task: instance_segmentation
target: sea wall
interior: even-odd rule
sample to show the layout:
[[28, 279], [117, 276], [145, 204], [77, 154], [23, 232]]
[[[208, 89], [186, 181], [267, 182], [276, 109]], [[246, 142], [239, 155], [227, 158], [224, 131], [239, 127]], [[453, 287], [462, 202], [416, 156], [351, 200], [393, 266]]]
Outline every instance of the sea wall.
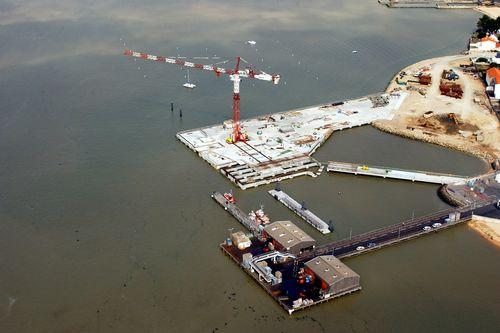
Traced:
[[478, 149], [474, 149], [466, 145], [452, 144], [448, 142], [445, 142], [436, 137], [419, 132], [414, 130], [397, 128], [388, 124], [383, 121], [375, 121], [371, 123], [371, 125], [381, 131], [392, 134], [411, 139], [416, 140], [422, 141], [442, 146], [451, 149], [457, 150], [477, 157], [483, 160], [491, 167], [491, 164], [495, 161], [497, 157], [487, 152]]
[[452, 197], [448, 191], [447, 185], [444, 185], [439, 188], [438, 193], [439, 197], [444, 201], [450, 205], [458, 207], [463, 205], [463, 203], [457, 200], [453, 197]]

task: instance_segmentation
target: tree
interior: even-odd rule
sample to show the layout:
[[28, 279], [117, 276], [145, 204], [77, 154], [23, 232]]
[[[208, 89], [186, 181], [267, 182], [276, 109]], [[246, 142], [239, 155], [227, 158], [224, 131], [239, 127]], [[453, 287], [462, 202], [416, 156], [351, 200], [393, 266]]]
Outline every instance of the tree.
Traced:
[[479, 20], [477, 23], [477, 27], [476, 31], [479, 38], [486, 36], [486, 34], [491, 33], [496, 33], [496, 31], [500, 29], [500, 17], [494, 19], [486, 15], [483, 15]]

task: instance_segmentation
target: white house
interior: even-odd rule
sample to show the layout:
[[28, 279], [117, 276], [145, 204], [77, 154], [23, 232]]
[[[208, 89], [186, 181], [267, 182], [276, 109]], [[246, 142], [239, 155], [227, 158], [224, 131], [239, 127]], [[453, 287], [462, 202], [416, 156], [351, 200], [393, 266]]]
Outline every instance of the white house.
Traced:
[[494, 96], [495, 99], [500, 99], [500, 69], [495, 68], [491, 68], [487, 70], [486, 75], [487, 91]]
[[471, 42], [469, 46], [470, 50], [487, 51], [495, 51], [500, 50], [500, 44], [498, 38], [494, 35], [489, 35], [484, 37], [479, 41], [475, 43]]

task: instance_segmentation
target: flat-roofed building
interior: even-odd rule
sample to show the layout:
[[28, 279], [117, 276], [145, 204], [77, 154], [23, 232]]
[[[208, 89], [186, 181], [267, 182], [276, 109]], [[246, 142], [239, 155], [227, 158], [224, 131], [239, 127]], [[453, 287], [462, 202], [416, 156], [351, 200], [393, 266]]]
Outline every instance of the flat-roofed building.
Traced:
[[264, 235], [269, 237], [276, 250], [289, 252], [293, 254], [297, 254], [306, 249], [314, 248], [316, 241], [302, 230], [289, 221], [276, 221], [264, 227]]
[[321, 281], [321, 287], [324, 294], [336, 295], [350, 292], [361, 289], [360, 282], [360, 276], [348, 267], [333, 255], [325, 255], [323, 256], [319, 256], [305, 263], [305, 267], [306, 273]]

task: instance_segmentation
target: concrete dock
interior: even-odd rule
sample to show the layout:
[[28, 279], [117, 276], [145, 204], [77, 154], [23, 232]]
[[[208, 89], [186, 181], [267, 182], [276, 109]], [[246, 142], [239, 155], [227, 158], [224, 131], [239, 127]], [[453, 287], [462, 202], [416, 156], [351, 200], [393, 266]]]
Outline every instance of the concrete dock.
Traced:
[[449, 9], [470, 9], [478, 6], [479, 2], [480, 1], [474, 0], [414, 0], [378, 0], [379, 4], [385, 5], [390, 8], [426, 8]]
[[444, 185], [447, 184], [465, 184], [467, 178], [463, 176], [441, 173], [404, 169], [393, 168], [369, 165], [365, 165], [352, 163], [338, 162], [332, 161], [328, 163], [327, 170], [329, 172], [351, 173], [350, 174], [371, 176], [404, 180], [431, 183]]
[[242, 120], [240, 124], [243, 132], [249, 137], [246, 142], [231, 143], [227, 141], [233, 125], [231, 120], [212, 126], [184, 131], [177, 133], [177, 138], [220, 172], [242, 189], [250, 188], [304, 175], [316, 177], [322, 165], [312, 158], [312, 154], [336, 131], [365, 125], [379, 119], [391, 119], [406, 97], [406, 92], [389, 94], [378, 94], [347, 101], [333, 103], [261, 116], [257, 118]]
[[304, 207], [284, 192], [280, 190], [271, 190], [267, 192], [277, 200], [294, 212], [308, 223], [319, 231], [324, 234], [330, 233], [329, 225], [322, 220], [313, 213], [307, 209], [304, 209]]

